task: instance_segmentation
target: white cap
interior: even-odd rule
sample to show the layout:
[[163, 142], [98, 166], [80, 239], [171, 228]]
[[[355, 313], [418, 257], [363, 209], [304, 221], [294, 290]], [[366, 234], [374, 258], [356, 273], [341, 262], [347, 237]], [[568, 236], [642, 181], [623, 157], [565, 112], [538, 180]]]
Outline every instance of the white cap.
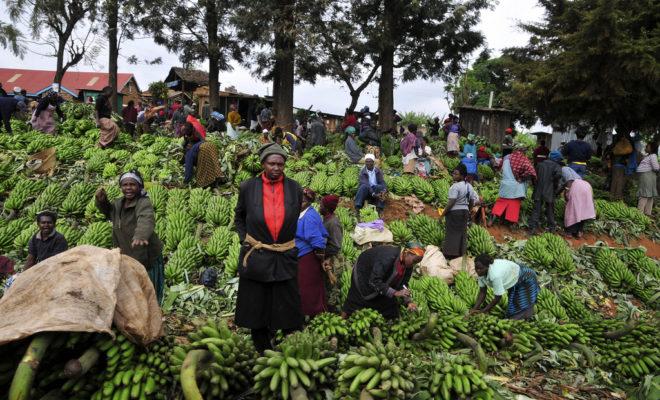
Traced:
[[466, 156], [468, 158], [473, 158], [473, 154], [471, 153], [467, 153]]
[[268, 129], [263, 129], [262, 133], [267, 134], [265, 133], [269, 133]]
[[375, 160], [375, 155], [373, 154], [366, 154], [365, 157], [365, 161], [368, 160], [376, 161]]
[[59, 93], [60, 89], [60, 85], [57, 83], [52, 83], [51, 87], [53, 92]]
[[17, 86], [13, 88], [13, 90], [15, 93], [19, 93], [21, 92], [21, 88]]

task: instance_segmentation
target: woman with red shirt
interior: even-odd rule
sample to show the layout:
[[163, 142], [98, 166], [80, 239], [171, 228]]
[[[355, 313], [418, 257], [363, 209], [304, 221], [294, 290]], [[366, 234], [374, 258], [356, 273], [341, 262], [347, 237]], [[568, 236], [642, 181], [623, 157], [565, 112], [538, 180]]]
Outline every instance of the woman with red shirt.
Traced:
[[235, 215], [235, 225], [242, 244], [239, 261], [239, 285], [235, 318], [236, 325], [250, 329], [253, 341], [257, 350], [261, 352], [272, 347], [271, 340], [275, 331], [282, 329], [286, 333], [302, 328], [303, 318], [297, 278], [298, 251], [295, 245], [295, 238], [303, 196], [301, 187], [297, 182], [284, 176], [283, 172], [287, 154], [278, 143], [268, 143], [258, 150], [264, 173], [241, 184]]

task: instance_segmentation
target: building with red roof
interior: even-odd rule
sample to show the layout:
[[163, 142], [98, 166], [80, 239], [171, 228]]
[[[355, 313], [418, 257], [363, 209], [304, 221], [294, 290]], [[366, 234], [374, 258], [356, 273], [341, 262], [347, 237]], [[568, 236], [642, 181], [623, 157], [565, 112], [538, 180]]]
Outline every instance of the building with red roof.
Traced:
[[[0, 68], [0, 81], [7, 92], [11, 92], [16, 88], [25, 89], [29, 97], [36, 97], [51, 90], [55, 71], [23, 69], [7, 68]], [[62, 80], [60, 87], [61, 92], [81, 101], [86, 101], [90, 96], [94, 99], [98, 96], [103, 88], [108, 85], [109, 74], [105, 72], [89, 72], [67, 71]], [[139, 87], [133, 73], [118, 73], [118, 79], [117, 91], [121, 104], [126, 104], [130, 100], [139, 101], [140, 95]]]

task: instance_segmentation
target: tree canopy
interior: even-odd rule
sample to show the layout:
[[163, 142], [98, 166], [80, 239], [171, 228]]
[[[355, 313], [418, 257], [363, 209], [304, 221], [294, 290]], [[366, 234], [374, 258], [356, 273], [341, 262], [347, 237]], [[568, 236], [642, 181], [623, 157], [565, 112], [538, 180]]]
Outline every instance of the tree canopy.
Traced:
[[653, 0], [628, 1], [624, 0], [539, 0], [545, 10], [545, 19], [537, 24], [523, 24], [522, 28], [531, 35], [527, 46], [507, 49], [504, 53], [513, 59], [514, 75], [513, 94], [531, 112], [539, 116], [544, 123], [559, 126], [592, 126], [599, 130], [614, 127], [622, 131], [641, 130], [657, 131], [660, 124], [660, 70], [658, 66], [660, 51], [660, 3]]

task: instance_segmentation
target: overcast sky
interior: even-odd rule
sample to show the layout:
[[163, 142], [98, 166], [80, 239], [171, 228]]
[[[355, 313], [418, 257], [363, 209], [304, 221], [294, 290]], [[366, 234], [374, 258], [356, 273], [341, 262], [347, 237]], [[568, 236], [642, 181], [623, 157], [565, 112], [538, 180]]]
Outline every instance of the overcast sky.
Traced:
[[[528, 37], [516, 27], [518, 22], [539, 21], [542, 17], [542, 10], [533, 0], [500, 0], [493, 9], [483, 12], [479, 28], [485, 35], [488, 47], [498, 53], [502, 48], [525, 44]], [[141, 58], [151, 59], [160, 56], [164, 62], [160, 65], [129, 65], [124, 58], [119, 60], [119, 72], [130, 72], [134, 74], [142, 90], [146, 90], [148, 84], [153, 81], [165, 79], [170, 67], [180, 65], [176, 55], [157, 45], [150, 39], [141, 39], [123, 44], [121, 53], [125, 56], [136, 55]], [[440, 81], [419, 81], [398, 84], [394, 92], [395, 107], [399, 112], [416, 111], [437, 115], [441, 117], [449, 111], [444, 90], [444, 83]], [[316, 85], [304, 84], [296, 85], [294, 93], [294, 106], [307, 108], [312, 105], [316, 109], [332, 113], [341, 114], [351, 101], [345, 86], [330, 80], [322, 79]], [[221, 89], [233, 85], [241, 92], [261, 95], [270, 94], [271, 85], [253, 77], [248, 70], [236, 65], [233, 71], [220, 73]], [[55, 59], [30, 53], [22, 60], [14, 56], [8, 50], [0, 49], [0, 67], [39, 69], [55, 69]], [[363, 92], [357, 108], [367, 105], [374, 111], [377, 107], [377, 86], [373, 84]], [[107, 68], [107, 52], [102, 52], [94, 65], [78, 65], [72, 70], [87, 71], [93, 70], [102, 71]], [[0, 13], [0, 21], [10, 22], [4, 8]]]

